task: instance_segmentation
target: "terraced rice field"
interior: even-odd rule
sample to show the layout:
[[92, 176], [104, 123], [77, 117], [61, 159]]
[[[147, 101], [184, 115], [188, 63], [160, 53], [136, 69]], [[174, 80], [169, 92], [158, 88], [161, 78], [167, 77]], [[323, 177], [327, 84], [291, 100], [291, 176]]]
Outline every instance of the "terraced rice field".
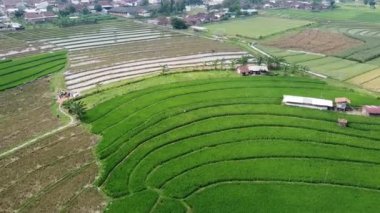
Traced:
[[40, 43], [54, 50], [63, 49], [69, 51], [69, 67], [65, 74], [67, 88], [73, 91], [81, 92], [101, 85], [132, 78], [155, 74], [162, 72], [163, 66], [167, 65], [168, 71], [184, 69], [190, 70], [199, 69], [210, 69], [212, 65], [217, 59], [226, 63], [230, 60], [239, 58], [247, 53], [230, 44], [226, 44], [216, 41], [178, 33], [173, 31], [160, 29], [150, 26], [128, 20], [121, 20], [113, 20], [90, 26], [76, 27], [71, 27], [63, 29], [48, 29], [37, 31], [29, 31], [21, 33], [9, 33], [8, 36], [18, 39], [24, 39], [31, 43], [36, 42]]
[[282, 32], [292, 29], [300, 27], [311, 24], [312, 22], [304, 20], [288, 19], [279, 18], [271, 17], [251, 17], [249, 18], [239, 19], [217, 23], [207, 24], [204, 26], [209, 29], [212, 34], [221, 34], [229, 36], [240, 36], [249, 37], [255, 39], [260, 38]]
[[375, 73], [379, 68], [379, 66], [367, 63], [359, 63], [355, 61], [347, 60], [336, 57], [327, 56], [323, 55], [299, 51], [284, 50], [272, 47], [258, 46], [263, 49], [272, 55], [283, 58], [290, 63], [294, 63], [306, 66], [312, 71], [335, 79], [343, 81], [348, 81], [355, 84], [360, 85], [360, 80], [353, 80], [357, 78], [361, 79], [362, 74], [364, 79], [368, 74], [366, 73]]
[[146, 60], [116, 65], [114, 66], [76, 73], [66, 73], [65, 79], [67, 87], [72, 91], [79, 92], [93, 88], [100, 84], [105, 84], [126, 79], [140, 77], [149, 74], [159, 73], [162, 72], [163, 66], [167, 66], [167, 69], [193, 68], [197, 66], [201, 68], [206, 69], [213, 65], [211, 63], [217, 60], [233, 60], [238, 59], [247, 54], [246, 52], [220, 52], [218, 53], [210, 53], [193, 55], [151, 60]]
[[61, 70], [66, 66], [67, 60], [66, 51], [60, 51], [58, 52], [41, 54], [9, 60], [0, 61], [0, 91], [3, 90], [21, 85], [46, 75], [57, 72]]
[[[309, 211], [343, 211], [347, 212], [376, 211], [380, 198], [380, 144], [380, 119], [356, 116], [326, 111], [319, 111], [285, 106], [281, 105], [282, 95], [289, 94], [332, 99], [339, 96], [347, 96], [357, 106], [364, 104], [380, 104], [376, 98], [327, 85], [323, 82], [306, 78], [274, 77], [238, 78], [218, 78], [203, 80], [192, 80], [169, 84], [157, 84], [122, 95], [101, 103], [90, 109], [84, 121], [92, 126], [92, 132], [102, 135], [102, 141], [98, 144], [96, 152], [101, 164], [101, 172], [97, 183], [112, 200], [107, 207], [106, 212], [119, 212], [127, 208], [140, 212], [244, 212], [248, 209], [260, 211], [297, 211], [301, 206]], [[342, 128], [336, 124], [337, 118], [348, 118], [350, 127]], [[141, 82], [128, 85], [132, 88], [138, 88]]]

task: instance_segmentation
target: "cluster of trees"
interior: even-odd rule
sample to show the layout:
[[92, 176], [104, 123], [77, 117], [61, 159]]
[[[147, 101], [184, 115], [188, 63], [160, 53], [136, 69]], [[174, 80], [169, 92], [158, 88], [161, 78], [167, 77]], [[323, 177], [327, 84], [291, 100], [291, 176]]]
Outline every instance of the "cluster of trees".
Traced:
[[231, 12], [240, 13], [241, 8], [242, 9], [246, 9], [251, 8], [252, 5], [261, 4], [265, 1], [262, 0], [224, 0], [222, 6], [225, 8], [229, 8], [230, 13]]
[[375, 9], [376, 7], [376, 0], [364, 0], [364, 4], [367, 5], [371, 6], [370, 7]]
[[79, 119], [85, 118], [86, 108], [84, 103], [80, 101], [69, 100], [65, 102], [64, 101], [63, 105], [68, 111], [70, 114], [74, 115]]
[[[158, 11], [159, 13], [167, 15], [180, 13], [184, 10], [186, 5], [199, 5], [203, 4], [203, 0], [161, 0], [160, 3], [160, 7]], [[149, 4], [148, 0], [143, 0], [142, 3], [144, 6]]]
[[174, 29], [187, 29], [188, 27], [188, 26], [184, 20], [179, 18], [174, 17], [172, 18], [171, 19], [171, 24]]
[[160, 5], [160, 7], [158, 11], [159, 13], [168, 15], [173, 14], [181, 13], [185, 8], [186, 5], [185, 0], [161, 0]]

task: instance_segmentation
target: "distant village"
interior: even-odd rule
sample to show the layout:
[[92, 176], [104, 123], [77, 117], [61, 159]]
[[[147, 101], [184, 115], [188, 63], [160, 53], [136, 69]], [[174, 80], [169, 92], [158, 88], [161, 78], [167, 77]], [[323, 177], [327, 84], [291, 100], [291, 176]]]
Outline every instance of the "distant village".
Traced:
[[[40, 23], [53, 22], [62, 17], [72, 20], [78, 19], [80, 15], [89, 15], [93, 14], [102, 15], [109, 14], [131, 18], [138, 18], [145, 19], [149, 23], [166, 26], [170, 26], [170, 17], [173, 15], [183, 20], [189, 26], [198, 26], [205, 23], [222, 21], [240, 16], [250, 16], [258, 14], [258, 10], [274, 8], [291, 8], [303, 10], [311, 10], [316, 9], [321, 10], [329, 8], [330, 2], [326, 0], [317, 5], [307, 1], [291, 0], [287, 1], [269, 0], [260, 1], [260, 3], [244, 4], [241, 7], [232, 9], [226, 6], [224, 0], [184, 0], [170, 1], [172, 5], [167, 6], [169, 12], [164, 10], [166, 0], [0, 0], [0, 30], [23, 30], [25, 24], [36, 24]], [[193, 28], [196, 30], [202, 30], [202, 28]]]

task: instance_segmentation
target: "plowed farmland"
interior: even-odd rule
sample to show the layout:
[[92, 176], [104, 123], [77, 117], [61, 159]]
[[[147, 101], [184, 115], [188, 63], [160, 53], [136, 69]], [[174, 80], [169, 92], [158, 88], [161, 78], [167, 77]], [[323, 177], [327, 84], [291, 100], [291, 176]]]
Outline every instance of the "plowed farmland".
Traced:
[[79, 212], [93, 212], [102, 210], [105, 204], [105, 200], [102, 195], [92, 184], [98, 171], [92, 151], [92, 149], [96, 142], [96, 138], [90, 135], [86, 130], [81, 127], [72, 127], [63, 131], [41, 140], [37, 143], [17, 151], [11, 155], [0, 159], [0, 169], [1, 173], [0, 182], [0, 212], [7, 212], [19, 211], [24, 212], [56, 212], [60, 211]]
[[0, 93], [0, 151], [2, 152], [19, 145], [19, 144], [46, 132], [59, 126], [61, 121], [51, 112], [51, 105], [53, 101], [53, 96], [50, 90], [50, 78], [43, 78], [20, 87], [7, 90]]
[[342, 34], [321, 31], [316, 29], [307, 30], [278, 39], [271, 41], [266, 42], [266, 44], [281, 48], [287, 49], [291, 49], [300, 50], [318, 53], [329, 54], [335, 54], [360, 45], [364, 43], [359, 40], [356, 40], [348, 37]]
[[[289, 94], [331, 99], [340, 96], [345, 96], [351, 99], [354, 106], [365, 104], [380, 104], [375, 97], [367, 96], [347, 90], [330, 86], [323, 82], [306, 78], [284, 77], [260, 77], [256, 78], [217, 78], [205, 80], [197, 80], [147, 87], [103, 102], [88, 111], [85, 122], [91, 125], [92, 132], [103, 136], [96, 151], [101, 163], [101, 173], [96, 182], [112, 200], [106, 210], [110, 212], [119, 212], [129, 208], [137, 212], [244, 212], [248, 209], [267, 212], [278, 210], [291, 212], [298, 211], [300, 206], [308, 211], [342, 211], [346, 212], [373, 211], [378, 208], [380, 200], [380, 119], [356, 116], [332, 112], [289, 107], [281, 105], [282, 95]], [[349, 119], [349, 126], [345, 128], [339, 127], [336, 122], [339, 117]]]

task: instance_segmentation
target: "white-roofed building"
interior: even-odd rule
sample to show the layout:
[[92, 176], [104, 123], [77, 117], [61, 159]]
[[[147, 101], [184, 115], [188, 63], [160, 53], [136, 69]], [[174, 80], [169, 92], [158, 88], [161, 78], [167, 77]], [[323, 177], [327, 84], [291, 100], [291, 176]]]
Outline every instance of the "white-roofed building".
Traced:
[[325, 110], [332, 109], [334, 105], [332, 100], [320, 99], [316, 98], [297, 96], [285, 95], [284, 94], [282, 103], [289, 106], [294, 106], [308, 108], [323, 110]]

